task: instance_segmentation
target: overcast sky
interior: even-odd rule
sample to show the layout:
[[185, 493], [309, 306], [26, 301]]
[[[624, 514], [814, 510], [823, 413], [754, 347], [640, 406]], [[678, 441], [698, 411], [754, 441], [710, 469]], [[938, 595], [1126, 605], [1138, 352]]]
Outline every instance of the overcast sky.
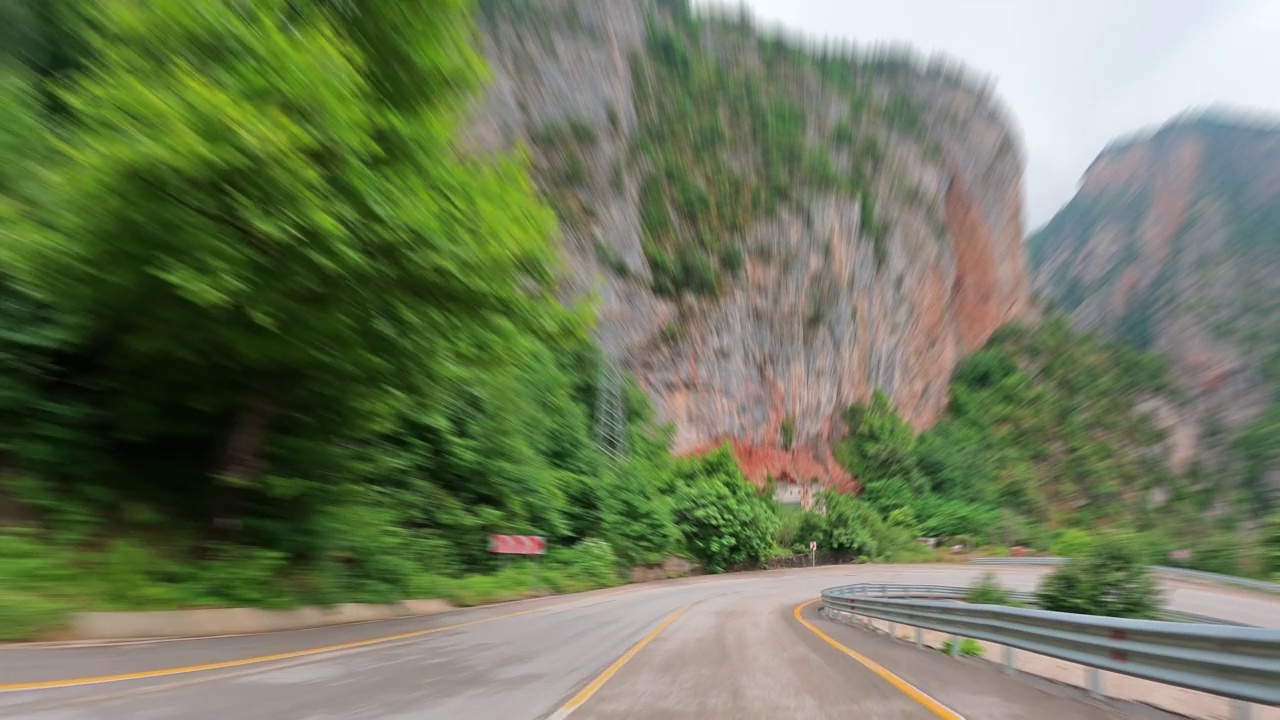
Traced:
[[1083, 171], [1109, 140], [1164, 121], [1186, 109], [1220, 104], [1280, 113], [1280, 0], [746, 0], [762, 21], [781, 24], [818, 36], [848, 37], [860, 43], [906, 41], [923, 51], [941, 51], [994, 78], [997, 90], [1018, 123], [1029, 166], [1026, 178], [1028, 231], [1044, 223], [1072, 196]]

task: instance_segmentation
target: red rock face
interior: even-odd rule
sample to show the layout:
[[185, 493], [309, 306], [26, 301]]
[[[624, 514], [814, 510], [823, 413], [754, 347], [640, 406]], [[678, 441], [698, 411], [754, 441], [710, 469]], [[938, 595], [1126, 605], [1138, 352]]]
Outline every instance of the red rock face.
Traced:
[[[565, 224], [565, 297], [594, 296], [601, 347], [646, 390], [661, 420], [675, 426], [674, 452], [689, 454], [729, 440], [746, 474], [756, 482], [782, 475], [851, 490], [857, 483], [835, 465], [827, 448], [845, 432], [839, 418], [847, 408], [881, 390], [913, 428], [926, 429], [945, 411], [953, 367], [1027, 305], [1021, 196], [1022, 162], [1020, 146], [990, 88], [960, 72], [905, 71], [876, 80], [875, 95], [907, 97], [920, 113], [920, 124], [908, 130], [875, 111], [851, 119], [848, 88], [831, 87], [816, 73], [799, 71], [792, 90], [806, 111], [807, 136], [826, 139], [837, 122], [849, 121], [884, 151], [864, 189], [883, 231], [864, 226], [863, 199], [856, 193], [814, 190], [753, 221], [739, 237], [724, 239], [742, 250], [744, 263], [737, 277], [723, 277], [717, 297], [665, 298], [651, 292], [640, 218], [640, 187], [648, 172], [632, 148], [637, 116], [630, 64], [644, 55], [645, 3], [564, 3], [556, 1], [555, 22], [538, 42], [518, 25], [484, 28], [494, 81], [473, 137], [485, 148], [524, 141], [544, 123], [572, 121], [590, 129], [597, 140], [581, 152], [583, 181], [572, 192], [589, 216]], [[787, 416], [793, 419], [794, 451], [782, 450], [780, 427]], [[844, 152], [818, 139], [813, 146], [839, 163]], [[732, 44], [735, 62], [759, 63], [741, 44]], [[533, 149], [535, 169], [547, 165]]]
[[[734, 440], [729, 443], [734, 456], [747, 479], [762, 489], [771, 478], [779, 484], [790, 483], [804, 486], [815, 480], [821, 485], [842, 492], [856, 492], [859, 488], [856, 480], [839, 466], [828, 448], [810, 448], [798, 447], [788, 450], [774, 446], [756, 446], [746, 442]], [[719, 447], [722, 443], [713, 442], [687, 451], [683, 455], [699, 455]]]
[[1006, 301], [997, 282], [993, 243], [980, 211], [975, 205], [962, 181], [956, 178], [948, 186], [945, 203], [948, 238], [956, 259], [950, 297], [960, 349], [966, 354], [983, 346], [997, 326], [1005, 319]]

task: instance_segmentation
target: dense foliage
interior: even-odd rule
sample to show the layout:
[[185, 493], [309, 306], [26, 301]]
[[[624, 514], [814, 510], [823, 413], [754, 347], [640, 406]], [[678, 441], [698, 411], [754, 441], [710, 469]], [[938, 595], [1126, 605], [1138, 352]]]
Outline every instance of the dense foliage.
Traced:
[[[1153, 555], [1171, 523], [1199, 527], [1199, 496], [1141, 450], [1159, 438], [1130, 409], [1138, 394], [1168, 390], [1153, 360], [1071, 335], [1060, 324], [1004, 332], [956, 372], [952, 413], [918, 438], [879, 395], [847, 415], [850, 432], [835, 454], [866, 488], [862, 497], [824, 493], [813, 509], [781, 508], [744, 478], [726, 448], [693, 459], [670, 456], [670, 435], [634, 384], [623, 387], [629, 456], [619, 462], [598, 450], [591, 431], [604, 359], [589, 337], [590, 313], [556, 300], [555, 219], [581, 211], [569, 193], [537, 197], [522, 153], [474, 156], [456, 142], [484, 73], [464, 0], [353, 5], [335, 0], [89, 2], [18, 0], [0, 5], [0, 29], [16, 40], [0, 47], [0, 397], [0, 634], [22, 637], [57, 623], [70, 610], [313, 603], [443, 597], [462, 605], [613, 584], [626, 568], [683, 556], [713, 571], [755, 566], [817, 545], [838, 558], [918, 557], [917, 534], [1048, 547], [1052, 527], [1120, 521], [1148, 530]], [[703, 22], [677, 11], [650, 31], [635, 149], [653, 171], [640, 191], [646, 249], [660, 292], [711, 292], [744, 261], [732, 240], [753, 213], [773, 213], [805, 188], [859, 193], [869, 234], [884, 235], [867, 190], [880, 157], [875, 133], [857, 123], [873, 114], [902, 131], [916, 132], [920, 121], [904, 98], [866, 93], [867, 66], [804, 52], [779, 40], [758, 41], [766, 80], [716, 63], [695, 41]], [[780, 89], [802, 67], [849, 87], [849, 112], [825, 131], [841, 162], [807, 143], [805, 111]], [[583, 183], [592, 130], [571, 122], [542, 129], [532, 141], [559, 148], [558, 183]], [[497, 559], [485, 549], [489, 533], [535, 533], [550, 540], [549, 556], [536, 562]], [[1249, 554], [1221, 537], [1197, 562], [1226, 566]], [[1132, 492], [1160, 484], [1175, 495], [1158, 513]], [[1280, 532], [1271, 523], [1265, 563], [1276, 572]], [[779, 441], [791, 445], [794, 421], [788, 418]]]
[[[777, 509], [744, 480], [726, 451], [680, 461], [667, 454], [668, 436], [636, 387], [624, 391], [632, 454], [625, 463], [607, 463], [590, 434], [601, 356], [587, 338], [588, 314], [555, 301], [554, 215], [534, 194], [522, 156], [467, 156], [453, 142], [484, 72], [466, 2], [401, 2], [360, 8], [334, 1], [84, 3], [28, 1], [4, 5], [21, 38], [0, 63], [0, 400], [7, 421], [0, 431], [0, 619], [7, 635], [22, 635], [54, 622], [67, 609], [389, 600], [434, 594], [465, 603], [617, 583], [621, 569], [683, 554], [713, 569], [758, 563], [773, 554]], [[553, 549], [543, 563], [502, 563], [485, 551], [487, 533], [545, 534]]]
[[1072, 559], [1041, 580], [1036, 592], [1037, 603], [1041, 609], [1072, 613], [1129, 618], [1153, 618], [1161, 606], [1161, 596], [1155, 580], [1147, 566], [1147, 561], [1134, 539], [1123, 535], [1105, 535], [1085, 556]]
[[1061, 320], [1050, 320], [1036, 327], [1009, 326], [998, 331], [987, 346], [964, 361], [954, 373], [950, 408], [942, 420], [919, 437], [895, 414], [883, 394], [845, 413], [849, 434], [835, 448], [836, 458], [864, 485], [863, 498], [883, 516], [906, 508], [918, 519], [920, 533], [1002, 545], [1023, 545], [1068, 556], [1088, 554], [1096, 528], [1119, 527], [1136, 531], [1132, 539], [1148, 562], [1169, 563], [1170, 550], [1194, 547], [1189, 566], [1216, 572], [1266, 574], [1257, 541], [1235, 531], [1235, 516], [1208, 514], [1213, 489], [1194, 472], [1179, 477], [1164, 465], [1163, 435], [1140, 408], [1145, 400], [1177, 397], [1160, 361], [1151, 355], [1070, 331]]

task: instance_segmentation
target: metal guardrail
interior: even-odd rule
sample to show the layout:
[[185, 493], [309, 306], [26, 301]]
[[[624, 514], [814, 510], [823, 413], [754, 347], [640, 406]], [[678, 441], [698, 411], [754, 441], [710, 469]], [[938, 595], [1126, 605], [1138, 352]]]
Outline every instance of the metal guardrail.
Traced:
[[[982, 640], [1090, 667], [1207, 693], [1247, 703], [1280, 705], [1280, 629], [1270, 629], [1113, 618], [991, 605], [964, 604], [942, 600], [908, 599], [932, 592], [954, 593], [953, 587], [865, 584], [829, 588], [820, 594], [825, 609], [951, 634], [953, 653], [961, 637]], [[1090, 678], [1091, 691], [1100, 694], [1100, 677], [1095, 671]], [[1235, 717], [1248, 717], [1247, 706], [1238, 705]], [[1006, 656], [1006, 664], [1012, 665], [1012, 654]]]
[[[963, 601], [971, 588], [966, 587], [926, 585], [881, 584], [861, 584], [847, 587], [859, 589], [863, 594], [886, 598], [912, 598]], [[1243, 627], [1255, 627], [1255, 626], [1226, 619], [1172, 610], [1164, 609], [1159, 611], [1157, 619], [1174, 622]], [[1038, 601], [1034, 592], [1006, 590], [1005, 594], [1012, 601], [1033, 607]]]
[[[1280, 594], [1280, 583], [1272, 582], [1222, 574], [1165, 566], [1152, 566], [1152, 570], [1166, 576], [1233, 586], [1270, 593]], [[1055, 557], [1005, 557], [1003, 558], [978, 558], [970, 560], [970, 564], [987, 565], [1059, 565], [1067, 562], [1069, 558]]]

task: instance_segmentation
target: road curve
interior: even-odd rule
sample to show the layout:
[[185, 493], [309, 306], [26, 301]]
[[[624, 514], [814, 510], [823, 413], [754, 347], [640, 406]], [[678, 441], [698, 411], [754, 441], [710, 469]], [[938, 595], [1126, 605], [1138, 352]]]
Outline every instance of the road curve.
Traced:
[[[0, 649], [0, 717], [22, 720], [83, 720], [148, 719], [217, 720], [378, 718], [392, 720], [524, 719], [719, 718], [873, 718], [919, 720], [947, 716], [926, 707], [929, 698], [965, 717], [997, 720], [1033, 717], [1075, 719], [1119, 717], [1111, 709], [1006, 680], [990, 670], [820, 619], [812, 605], [796, 611], [825, 587], [856, 582], [967, 584], [988, 567], [932, 565], [833, 567], [686, 579], [454, 612], [444, 615], [250, 636], [75, 647], [12, 647]], [[1170, 582], [1168, 600], [1177, 609], [1265, 625], [1280, 623], [1280, 602], [1235, 591]], [[1045, 568], [1002, 568], [994, 570], [1009, 588], [1030, 589]]]

